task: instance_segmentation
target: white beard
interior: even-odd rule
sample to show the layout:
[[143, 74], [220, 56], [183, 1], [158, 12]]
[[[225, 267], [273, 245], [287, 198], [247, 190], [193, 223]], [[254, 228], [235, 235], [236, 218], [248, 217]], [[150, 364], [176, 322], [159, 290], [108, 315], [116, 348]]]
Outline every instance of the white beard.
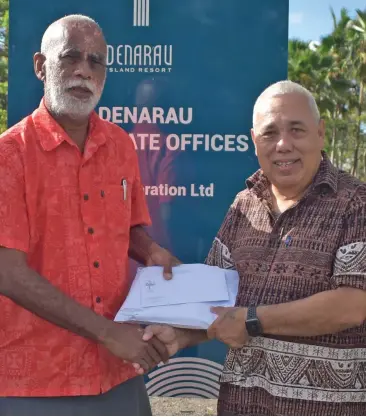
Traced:
[[[58, 72], [49, 65], [46, 68], [45, 97], [51, 111], [60, 116], [67, 116], [74, 118], [86, 117], [90, 115], [98, 103], [103, 90], [104, 84], [98, 90], [94, 84], [87, 80], [80, 80], [76, 79], [63, 82]], [[73, 87], [84, 87], [89, 89], [93, 94], [90, 98], [82, 99], [73, 96], [66, 90]]]

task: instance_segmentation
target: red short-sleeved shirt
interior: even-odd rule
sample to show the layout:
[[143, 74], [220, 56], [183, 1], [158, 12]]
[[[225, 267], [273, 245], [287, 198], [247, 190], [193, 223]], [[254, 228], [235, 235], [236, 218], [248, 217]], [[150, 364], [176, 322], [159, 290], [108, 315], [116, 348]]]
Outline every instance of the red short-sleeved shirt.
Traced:
[[[128, 251], [130, 226], [151, 224], [140, 179], [136, 152], [129, 136], [118, 126], [102, 120], [94, 112], [91, 117], [88, 137], [83, 154], [51, 116], [42, 102], [40, 107], [32, 114], [0, 136], [0, 246], [26, 251], [29, 265], [70, 297], [99, 314], [112, 320], [129, 290], [128, 273]], [[131, 367], [109, 353], [104, 347], [52, 324], [23, 309], [5, 297], [0, 297], [0, 396], [44, 396], [89, 395], [98, 394], [136, 375]]]

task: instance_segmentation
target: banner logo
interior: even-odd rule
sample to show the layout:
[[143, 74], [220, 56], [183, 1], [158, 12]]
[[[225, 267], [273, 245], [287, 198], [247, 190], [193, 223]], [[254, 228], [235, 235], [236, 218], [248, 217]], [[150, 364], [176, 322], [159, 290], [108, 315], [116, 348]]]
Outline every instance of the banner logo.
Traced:
[[120, 45], [107, 45], [107, 63], [109, 72], [148, 72], [152, 73], [167, 72], [171, 72], [173, 63], [173, 45], [130, 45], [122, 44]]
[[133, 19], [133, 26], [146, 27], [148, 27], [150, 23], [150, 0], [134, 0]]
[[180, 397], [193, 397], [211, 399], [217, 398], [219, 393], [219, 378], [222, 372], [223, 366], [215, 362], [203, 358], [187, 357], [182, 357], [178, 358], [170, 359], [168, 364], [159, 366], [156, 370], [148, 374], [147, 379], [146, 386], [149, 396]]

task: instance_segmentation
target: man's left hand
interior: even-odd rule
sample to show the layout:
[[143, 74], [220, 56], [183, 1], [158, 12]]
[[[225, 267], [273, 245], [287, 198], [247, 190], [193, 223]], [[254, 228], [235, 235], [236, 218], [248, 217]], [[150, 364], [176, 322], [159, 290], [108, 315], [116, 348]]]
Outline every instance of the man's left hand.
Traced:
[[208, 329], [207, 334], [210, 339], [217, 339], [234, 349], [240, 348], [248, 344], [249, 336], [247, 332], [245, 323], [247, 314], [247, 308], [227, 307], [214, 307], [210, 310], [219, 316], [217, 318]]
[[172, 279], [173, 275], [172, 272], [172, 268], [181, 264], [181, 262], [167, 250], [155, 244], [146, 262], [146, 266], [163, 266], [163, 274], [165, 279], [168, 280]]

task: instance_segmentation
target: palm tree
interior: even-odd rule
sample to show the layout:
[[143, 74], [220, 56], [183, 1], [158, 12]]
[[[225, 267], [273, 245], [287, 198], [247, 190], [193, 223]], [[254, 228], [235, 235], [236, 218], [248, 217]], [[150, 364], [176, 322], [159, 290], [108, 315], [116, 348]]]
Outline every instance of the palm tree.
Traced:
[[345, 120], [347, 114], [350, 108], [350, 94], [354, 87], [353, 83], [347, 76], [348, 74], [344, 65], [347, 54], [346, 41], [346, 29], [350, 18], [346, 9], [342, 8], [340, 14], [340, 19], [336, 17], [334, 10], [330, 8], [333, 24], [333, 29], [332, 33], [322, 39], [320, 47], [318, 49], [319, 53], [332, 56], [332, 64], [329, 68], [328, 76], [330, 87], [329, 98], [332, 104], [328, 109], [328, 119], [330, 126], [331, 134], [330, 155], [332, 162], [336, 162], [338, 167], [342, 167], [345, 155], [345, 143], [344, 139], [347, 135]]
[[357, 108], [357, 120], [356, 141], [354, 153], [354, 160], [352, 170], [352, 174], [356, 176], [358, 167], [361, 142], [364, 137], [362, 133], [362, 113], [364, 109], [365, 97], [366, 71], [366, 11], [359, 10], [356, 10], [356, 15], [355, 19], [348, 22], [347, 26], [349, 37], [349, 59], [351, 60], [353, 68], [353, 75], [358, 84], [357, 93], [358, 93]]
[[354, 175], [363, 176], [366, 180], [366, 117], [365, 113], [366, 53], [366, 11], [357, 10], [355, 19], [351, 19], [346, 9], [343, 8], [338, 18], [332, 9], [333, 29], [329, 35], [321, 39], [320, 44], [310, 44], [297, 40], [289, 40], [289, 65], [288, 70], [289, 78], [302, 84], [312, 92], [317, 100], [322, 116], [327, 122], [327, 135], [328, 139], [327, 146], [332, 161], [339, 167], [347, 170]]
[[331, 127], [329, 132], [331, 139], [331, 143], [326, 147], [330, 152], [331, 161], [335, 162], [336, 156], [335, 152], [336, 146], [337, 121], [342, 118], [346, 110], [346, 98], [351, 85], [350, 81], [345, 79], [339, 66], [339, 59], [333, 52], [332, 48], [336, 42], [329, 36], [326, 40], [326, 45], [316, 45], [297, 40], [290, 40], [289, 45], [289, 61], [288, 70], [289, 78], [299, 83], [311, 91], [314, 95], [317, 101], [322, 117], [328, 121]]

